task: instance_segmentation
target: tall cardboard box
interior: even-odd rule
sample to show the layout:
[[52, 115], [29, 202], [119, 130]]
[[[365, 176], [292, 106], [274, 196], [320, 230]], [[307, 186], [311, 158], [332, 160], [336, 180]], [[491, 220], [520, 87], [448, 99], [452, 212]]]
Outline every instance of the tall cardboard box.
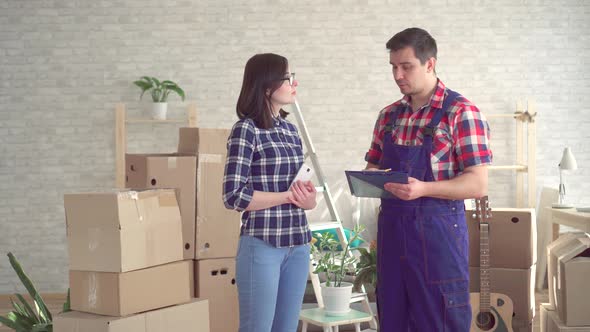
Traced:
[[195, 296], [201, 298], [209, 300], [210, 310], [210, 318], [211, 332], [222, 332], [237, 331], [239, 327], [239, 310], [237, 286], [235, 279], [235, 258], [227, 258], [223, 259], [200, 260], [195, 262]]
[[[513, 321], [520, 324], [525, 323], [527, 324], [533, 320], [535, 312], [534, 285], [536, 265], [534, 265], [528, 269], [514, 269], [490, 268], [490, 276], [491, 292], [496, 293], [501, 293], [506, 295], [512, 300], [514, 307]], [[470, 267], [470, 292], [479, 292], [480, 286], [480, 279], [479, 268], [475, 267]]]
[[[492, 215], [489, 221], [490, 266], [494, 268], [523, 269], [529, 269], [532, 265], [536, 264], [536, 221], [535, 210], [528, 208], [519, 209], [511, 208], [500, 208], [491, 210]], [[469, 239], [469, 267], [479, 267], [480, 230], [478, 219], [473, 217], [475, 211], [471, 210], [466, 210], [466, 220], [468, 225]]]
[[573, 235], [566, 238], [557, 245], [551, 247], [550, 254], [551, 265], [550, 282], [555, 302], [556, 311], [559, 316], [560, 320], [564, 322], [566, 326], [590, 326], [590, 311], [589, 307], [590, 291], [590, 287], [588, 287], [588, 280], [590, 277], [590, 238], [588, 235], [584, 236], [577, 236]]
[[173, 188], [177, 189], [178, 199], [182, 223], [182, 229], [184, 245], [184, 259], [194, 259], [195, 246], [194, 248], [195, 234], [196, 188], [197, 165], [195, 156], [183, 156], [175, 154], [126, 154], [126, 187], [134, 189]]
[[208, 301], [201, 299], [193, 299], [190, 303], [177, 305], [126, 317], [105, 316], [73, 311], [60, 314], [55, 317], [53, 322], [54, 326], [54, 331], [59, 332], [169, 332], [174, 331], [197, 332], [209, 332], [209, 320]]
[[197, 200], [196, 221], [195, 260], [234, 257], [236, 256], [241, 222], [240, 213], [225, 208], [222, 198], [222, 189], [227, 149], [226, 145], [230, 130], [224, 129], [192, 128], [179, 128], [179, 140], [178, 153], [184, 155], [197, 155]]
[[70, 271], [70, 297], [72, 310], [111, 316], [123, 316], [183, 303], [189, 302], [192, 297], [190, 283], [190, 261], [180, 261], [154, 267], [122, 273], [82, 271]]
[[550, 310], [546, 310], [546, 322], [545, 329], [543, 329], [543, 324], [541, 330], [543, 332], [590, 332], [590, 326], [568, 326], [563, 323], [560, 319], [556, 311]]
[[112, 272], [125, 272], [181, 260], [183, 259], [182, 246], [182, 228], [179, 208], [174, 190], [150, 190], [146, 191], [123, 191], [91, 193], [65, 194], [64, 200], [70, 270]]

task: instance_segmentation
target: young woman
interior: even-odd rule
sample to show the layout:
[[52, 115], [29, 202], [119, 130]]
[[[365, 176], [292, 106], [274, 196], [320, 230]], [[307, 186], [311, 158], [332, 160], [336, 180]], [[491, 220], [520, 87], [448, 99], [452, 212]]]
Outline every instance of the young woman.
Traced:
[[247, 61], [241, 92], [235, 109], [239, 119], [234, 125], [228, 141], [228, 154], [225, 167], [223, 200], [227, 208], [243, 211], [240, 241], [236, 260], [237, 280], [240, 309], [240, 332], [285, 332], [296, 331], [309, 269], [309, 257], [311, 236], [304, 211], [316, 207], [316, 192], [312, 183], [298, 181], [290, 188], [291, 183], [303, 162], [302, 143], [295, 126], [285, 120], [287, 113], [281, 107], [295, 102], [297, 82], [290, 72], [287, 59], [275, 54], [257, 54]]

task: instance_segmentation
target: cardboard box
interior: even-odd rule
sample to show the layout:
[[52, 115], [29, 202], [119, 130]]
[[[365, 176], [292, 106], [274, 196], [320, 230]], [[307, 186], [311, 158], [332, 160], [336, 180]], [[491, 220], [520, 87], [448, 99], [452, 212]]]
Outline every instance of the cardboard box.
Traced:
[[547, 254], [547, 272], [548, 288], [549, 302], [552, 307], [556, 307], [556, 288], [557, 276], [558, 256], [553, 254], [557, 250], [561, 249], [561, 247], [565, 246], [574, 239], [577, 238], [587, 236], [583, 233], [567, 233], [562, 235], [556, 240], [550, 243], [547, 247], [546, 256]]
[[548, 321], [548, 311], [555, 311], [555, 307], [554, 307], [549, 303], [541, 303], [539, 309], [539, 317], [540, 331], [547, 331], [548, 325], [547, 327]]
[[[492, 210], [492, 216], [489, 220], [490, 267], [494, 268], [527, 269], [536, 263], [536, 218], [534, 209], [525, 208], [521, 209], [506, 208]], [[473, 210], [466, 210], [466, 220], [468, 225], [470, 254], [469, 255], [469, 267], [479, 267], [480, 252], [479, 250], [480, 236], [479, 221], [473, 217]]]
[[[513, 321], [526, 322], [532, 322], [535, 312], [534, 285], [536, 266], [534, 265], [528, 269], [514, 269], [492, 268], [489, 270], [490, 276], [491, 292], [505, 294], [512, 300], [514, 310]], [[479, 268], [474, 267], [470, 267], [470, 292], [479, 292], [480, 287]]]
[[512, 326], [513, 332], [532, 332], [533, 330], [533, 321], [523, 321], [513, 318], [512, 321]]
[[176, 331], [199, 332], [209, 332], [209, 320], [208, 301], [201, 299], [193, 299], [190, 303], [178, 305], [130, 316], [120, 317], [96, 315], [74, 311], [60, 314], [54, 317], [54, 331], [59, 332], [165, 332]]
[[145, 269], [122, 273], [79, 271], [70, 271], [71, 310], [112, 316], [123, 316], [183, 303], [189, 302], [192, 297], [190, 293], [190, 261], [181, 261]]
[[560, 320], [564, 322], [566, 326], [590, 326], [590, 309], [588, 309], [588, 300], [590, 297], [590, 287], [588, 287], [588, 279], [590, 276], [590, 235], [570, 235], [561, 238], [550, 245], [549, 254], [549, 260], [550, 264], [549, 268], [550, 298], [554, 301], [557, 314], [559, 315]]
[[175, 154], [126, 154], [126, 187], [134, 189], [172, 188], [177, 189], [178, 199], [182, 223], [182, 229], [184, 245], [184, 259], [194, 259], [195, 224], [196, 196], [196, 185], [197, 163], [195, 156], [183, 156]]
[[[544, 332], [590, 332], [590, 326], [582, 326], [574, 327], [566, 326], [560, 319], [556, 311], [550, 310], [546, 310], [546, 325], [543, 325], [543, 322], [541, 322], [541, 331]], [[546, 307], [545, 309], [550, 309]]]
[[226, 209], [222, 199], [222, 189], [227, 149], [226, 145], [230, 130], [224, 129], [180, 128], [178, 154], [197, 156], [197, 194], [195, 260], [203, 259], [226, 258], [236, 256], [241, 223], [240, 212]]
[[234, 258], [223, 259], [201, 260], [195, 262], [195, 277], [196, 283], [195, 287], [196, 297], [209, 300], [210, 310], [210, 320], [211, 332], [220, 332], [237, 331], [239, 327], [239, 310], [237, 286], [235, 279], [235, 275], [236, 271]]
[[70, 270], [113, 272], [125, 272], [182, 260], [182, 228], [179, 209], [174, 190], [150, 190], [146, 191], [124, 191], [93, 193], [65, 194], [64, 198]]

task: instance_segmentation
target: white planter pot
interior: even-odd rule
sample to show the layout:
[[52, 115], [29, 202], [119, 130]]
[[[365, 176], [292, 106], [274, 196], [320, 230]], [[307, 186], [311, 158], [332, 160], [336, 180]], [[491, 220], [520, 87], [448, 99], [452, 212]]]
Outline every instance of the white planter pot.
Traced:
[[346, 282], [342, 282], [340, 287], [327, 287], [325, 283], [322, 283], [321, 286], [322, 298], [324, 302], [324, 310], [327, 316], [341, 316], [345, 315], [350, 312], [350, 301], [352, 293], [353, 284]]
[[165, 102], [161, 102], [157, 103], [153, 103], [152, 108], [152, 118], [155, 120], [164, 120], [166, 119], [167, 109], [167, 103]]

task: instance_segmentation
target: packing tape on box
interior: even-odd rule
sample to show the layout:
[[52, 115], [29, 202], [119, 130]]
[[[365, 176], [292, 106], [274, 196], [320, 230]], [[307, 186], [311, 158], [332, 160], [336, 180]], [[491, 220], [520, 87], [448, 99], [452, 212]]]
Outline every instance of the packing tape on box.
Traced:
[[134, 200], [137, 213], [138, 217], [140, 221], [143, 221], [143, 216], [140, 211], [138, 202], [139, 200], [139, 195], [137, 191], [123, 191], [125, 192], [120, 192], [119, 195], [121, 198], [130, 199]]
[[87, 272], [89, 273], [88, 284], [88, 300], [87, 302], [90, 308], [96, 308], [97, 306], [98, 298], [98, 285], [96, 276], [96, 272]]

